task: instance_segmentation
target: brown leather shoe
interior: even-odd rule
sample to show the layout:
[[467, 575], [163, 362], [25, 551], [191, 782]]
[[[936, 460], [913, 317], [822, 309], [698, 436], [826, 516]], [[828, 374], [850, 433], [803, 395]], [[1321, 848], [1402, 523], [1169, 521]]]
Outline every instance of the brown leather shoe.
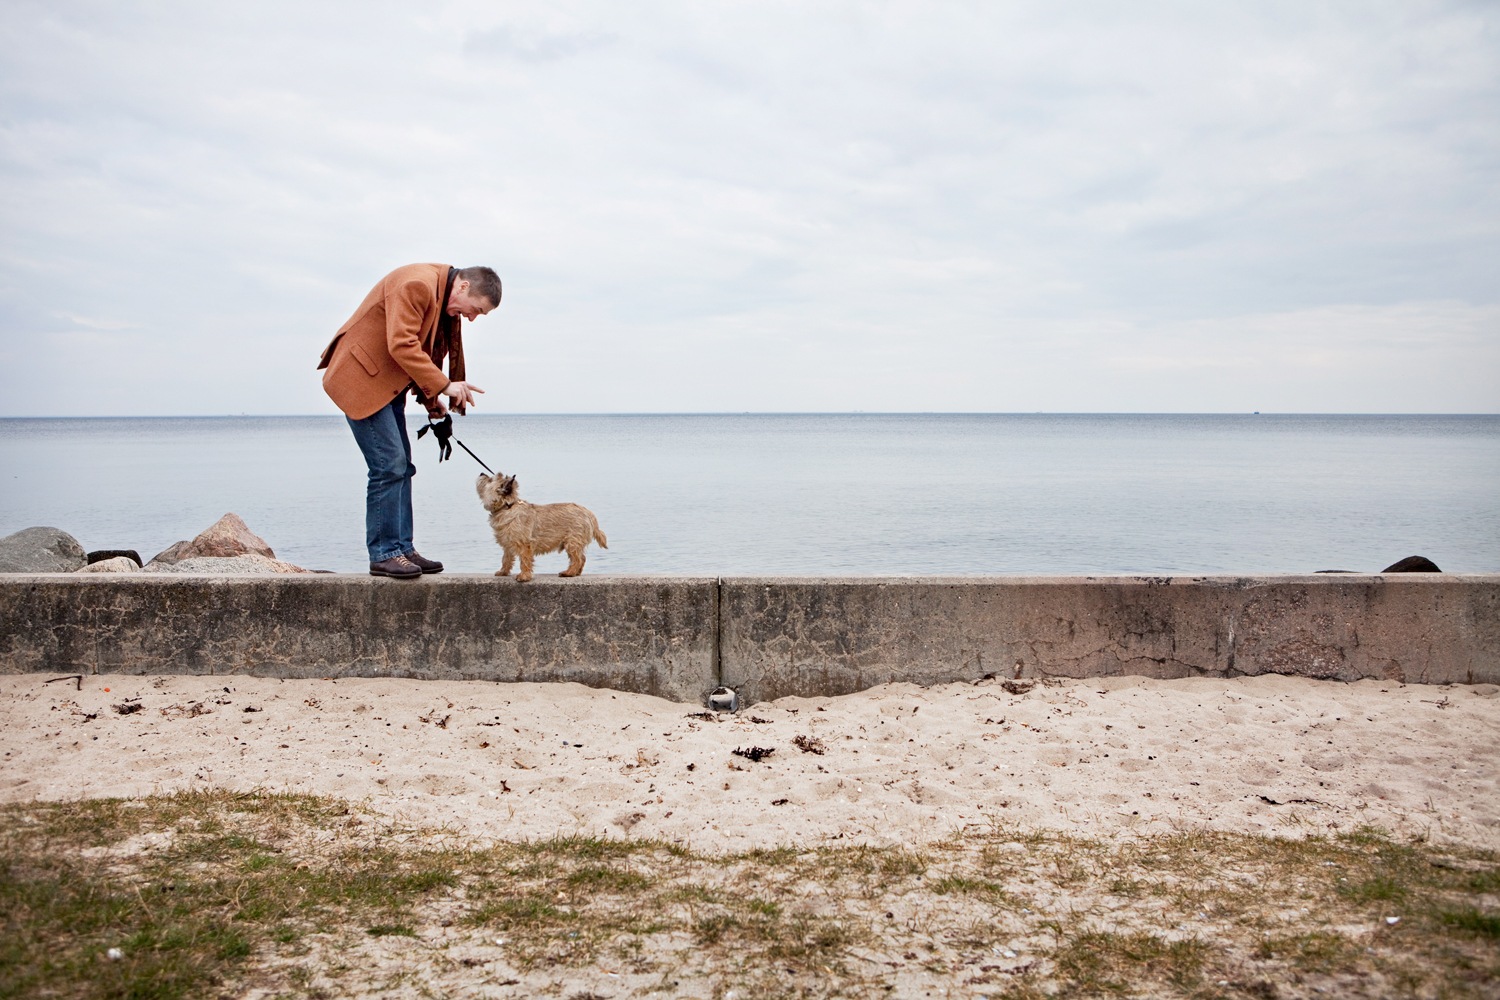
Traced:
[[434, 574], [443, 572], [443, 564], [439, 561], [426, 559], [414, 551], [405, 554], [405, 558], [420, 568], [421, 572], [425, 574]]
[[370, 575], [400, 579], [412, 579], [422, 576], [423, 570], [404, 555], [399, 555], [377, 563], [371, 563], [369, 569]]

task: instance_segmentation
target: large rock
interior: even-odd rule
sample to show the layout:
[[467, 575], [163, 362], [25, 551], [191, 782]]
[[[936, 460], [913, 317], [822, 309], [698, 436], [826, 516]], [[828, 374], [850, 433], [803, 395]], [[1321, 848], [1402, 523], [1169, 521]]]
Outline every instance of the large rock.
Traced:
[[79, 542], [71, 535], [54, 527], [30, 527], [0, 539], [0, 573], [67, 573], [82, 568], [87, 563], [85, 551]]
[[164, 571], [184, 560], [196, 558], [229, 558], [247, 555], [253, 555], [270, 560], [275, 560], [274, 552], [266, 542], [251, 532], [239, 516], [231, 512], [224, 515], [219, 521], [190, 541], [184, 540], [175, 543], [152, 558], [145, 566], [150, 571]]
[[239, 516], [231, 512], [226, 514], [217, 522], [195, 538], [191, 544], [191, 555], [205, 557], [230, 557], [251, 554], [263, 556], [268, 559], [275, 559], [274, 552], [266, 542], [251, 532]]
[[286, 562], [251, 553], [228, 557], [206, 557], [196, 556], [183, 559], [171, 564], [152, 563], [145, 567], [145, 572], [160, 573], [243, 576], [248, 575], [307, 573], [311, 571]]

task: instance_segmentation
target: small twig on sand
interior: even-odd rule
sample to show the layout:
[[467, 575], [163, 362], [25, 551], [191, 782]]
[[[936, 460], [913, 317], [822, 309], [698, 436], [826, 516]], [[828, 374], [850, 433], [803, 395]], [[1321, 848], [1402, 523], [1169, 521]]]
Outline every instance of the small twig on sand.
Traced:
[[76, 680], [77, 690], [81, 691], [81, 683], [84, 675], [79, 674], [77, 675], [67, 675], [50, 679], [44, 682], [44, 684], [50, 684], [59, 681], [63, 681], [71, 679]]

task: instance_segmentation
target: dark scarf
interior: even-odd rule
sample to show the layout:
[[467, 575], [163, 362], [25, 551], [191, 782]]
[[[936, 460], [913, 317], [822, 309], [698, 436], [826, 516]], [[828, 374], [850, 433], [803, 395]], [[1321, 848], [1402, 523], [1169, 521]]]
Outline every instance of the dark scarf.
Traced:
[[448, 361], [448, 377], [453, 381], [465, 381], [465, 367], [461, 337], [461, 317], [447, 315], [447, 309], [452, 291], [459, 269], [449, 267], [431, 353], [434, 363], [440, 365], [445, 355]]
[[[450, 266], [428, 357], [440, 368], [446, 355], [448, 366], [448, 376], [451, 381], [465, 381], [465, 368], [461, 338], [461, 317], [448, 315], [446, 311], [458, 270]], [[408, 386], [420, 404], [427, 405], [429, 401], [419, 387], [413, 382]]]

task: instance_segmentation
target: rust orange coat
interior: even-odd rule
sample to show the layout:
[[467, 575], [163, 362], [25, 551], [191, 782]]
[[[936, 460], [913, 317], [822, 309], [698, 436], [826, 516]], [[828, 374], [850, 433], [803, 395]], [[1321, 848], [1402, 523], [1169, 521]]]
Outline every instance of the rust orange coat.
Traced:
[[[435, 401], [451, 380], [438, 367], [450, 351], [437, 332], [449, 265], [413, 263], [390, 272], [372, 289], [350, 319], [342, 326], [322, 354], [319, 369], [325, 371], [322, 381], [325, 391], [346, 415], [357, 420], [367, 418], [391, 402], [413, 383], [429, 401]], [[461, 348], [452, 352], [448, 365], [453, 379], [463, 380]]]

